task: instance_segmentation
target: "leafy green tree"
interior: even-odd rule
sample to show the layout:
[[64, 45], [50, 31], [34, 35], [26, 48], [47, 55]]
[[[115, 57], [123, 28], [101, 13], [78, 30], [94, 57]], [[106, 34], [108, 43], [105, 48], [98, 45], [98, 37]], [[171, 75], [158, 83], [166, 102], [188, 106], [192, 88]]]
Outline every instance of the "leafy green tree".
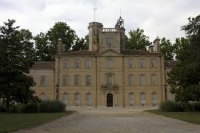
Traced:
[[72, 51], [84, 50], [88, 50], [89, 42], [89, 36], [88, 35], [83, 38], [77, 38], [79, 37], [76, 38], [75, 43], [72, 47]]
[[138, 28], [138, 29], [130, 31], [129, 33], [129, 37], [126, 37], [126, 42], [125, 47], [126, 49], [130, 49], [135, 50], [133, 49], [138, 50], [142, 50], [147, 51], [147, 47], [151, 45], [151, 42], [149, 41], [149, 37], [145, 35], [144, 34], [144, 30]]
[[5, 24], [4, 26], [0, 26], [0, 76], [0, 97], [4, 99], [6, 104], [7, 110], [9, 110], [9, 105], [11, 101], [20, 102], [26, 103], [29, 99], [33, 97], [33, 93], [35, 93], [29, 87], [34, 86], [34, 82], [32, 77], [28, 76], [29, 70], [32, 65], [33, 65], [34, 61], [34, 54], [33, 43], [31, 42], [32, 36], [31, 32], [28, 30], [18, 30], [19, 26], [14, 27], [15, 20], [8, 20], [8, 22], [3, 23]]
[[176, 94], [176, 100], [185, 102], [192, 101], [200, 101], [200, 51], [200, 18], [199, 14], [197, 17], [193, 18], [189, 18], [189, 23], [181, 28], [185, 31], [187, 35], [188, 43], [187, 45], [183, 45], [185, 46], [179, 54], [179, 61], [177, 67], [173, 68], [168, 75], [169, 77], [168, 82], [171, 86], [172, 87], [171, 92], [175, 94]]
[[185, 49], [187, 49], [187, 45], [189, 45], [189, 40], [186, 38], [182, 37], [180, 38], [176, 38], [174, 45], [173, 43], [174, 49], [175, 58], [178, 60], [184, 60], [182, 59], [186, 57], [184, 57], [179, 55], [184, 55]]
[[167, 38], [163, 38], [161, 39], [160, 48], [160, 52], [164, 54], [164, 59], [167, 60], [173, 60], [174, 54], [174, 47], [170, 41], [171, 40], [165, 39]]

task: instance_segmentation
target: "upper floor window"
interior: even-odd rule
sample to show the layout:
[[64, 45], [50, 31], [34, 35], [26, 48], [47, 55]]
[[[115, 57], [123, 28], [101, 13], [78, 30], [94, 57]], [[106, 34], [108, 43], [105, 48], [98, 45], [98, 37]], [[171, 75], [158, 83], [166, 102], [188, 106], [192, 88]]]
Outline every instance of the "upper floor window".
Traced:
[[106, 41], [106, 46], [109, 48], [111, 48], [113, 44], [113, 42], [112, 44], [113, 38], [107, 38]]
[[90, 86], [91, 84], [91, 75], [86, 75], [85, 80], [85, 82], [86, 86]]
[[46, 86], [46, 76], [42, 75], [40, 78], [40, 86], [44, 86], [42, 87]]
[[151, 67], [156, 67], [156, 60], [155, 59], [151, 59]]
[[144, 67], [145, 64], [144, 59], [140, 59], [140, 63], [139, 61], [140, 65], [140, 67]]
[[107, 85], [110, 89], [113, 85], [113, 75], [107, 75]]
[[155, 85], [156, 83], [156, 75], [151, 75], [151, 81], [152, 85]]
[[75, 75], [74, 78], [74, 85], [80, 85], [80, 75]]
[[128, 85], [130, 86], [134, 84], [134, 78], [132, 74], [129, 74], [128, 77]]
[[133, 59], [128, 59], [128, 67], [131, 68], [133, 67]]
[[89, 69], [91, 68], [91, 59], [86, 59], [86, 68]]
[[64, 59], [63, 64], [63, 68], [66, 68], [64, 69], [69, 68], [70, 64], [69, 60], [68, 59]]
[[112, 60], [111, 59], [107, 59], [107, 68], [111, 68], [112, 66]]
[[70, 83], [70, 79], [69, 75], [63, 75], [63, 86], [68, 86]]
[[145, 75], [141, 74], [143, 75], [140, 75], [140, 85], [145, 85]]
[[80, 59], [75, 59], [75, 68], [78, 69], [80, 68]]

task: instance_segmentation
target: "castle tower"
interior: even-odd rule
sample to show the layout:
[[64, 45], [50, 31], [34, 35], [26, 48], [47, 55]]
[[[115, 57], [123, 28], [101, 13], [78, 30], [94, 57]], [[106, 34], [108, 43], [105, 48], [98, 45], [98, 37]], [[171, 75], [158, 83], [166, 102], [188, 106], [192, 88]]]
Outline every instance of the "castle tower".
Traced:
[[124, 21], [120, 15], [120, 18], [118, 19], [116, 24], [115, 27], [116, 28], [119, 33], [120, 31], [120, 50], [121, 52], [125, 50], [125, 32], [124, 25]]
[[89, 51], [99, 51], [99, 34], [102, 30], [103, 26], [101, 23], [97, 22], [92, 22], [88, 24], [90, 25], [88, 27], [89, 33]]
[[160, 40], [158, 36], [153, 42], [154, 43], [154, 47], [153, 48], [154, 52], [159, 53], [160, 51]]

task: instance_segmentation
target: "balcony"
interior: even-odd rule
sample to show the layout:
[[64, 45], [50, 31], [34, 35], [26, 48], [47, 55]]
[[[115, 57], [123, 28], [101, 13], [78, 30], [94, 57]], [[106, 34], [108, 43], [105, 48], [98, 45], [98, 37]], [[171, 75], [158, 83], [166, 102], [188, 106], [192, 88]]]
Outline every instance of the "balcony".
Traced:
[[102, 90], [118, 90], [119, 88], [120, 87], [116, 84], [102, 84], [101, 87]]

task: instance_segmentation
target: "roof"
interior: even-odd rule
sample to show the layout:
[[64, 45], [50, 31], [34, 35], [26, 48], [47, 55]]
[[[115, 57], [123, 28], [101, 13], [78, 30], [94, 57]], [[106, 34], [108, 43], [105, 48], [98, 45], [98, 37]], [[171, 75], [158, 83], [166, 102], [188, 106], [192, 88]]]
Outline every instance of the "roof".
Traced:
[[120, 52], [125, 55], [141, 55], [154, 56], [160, 56], [163, 54], [161, 53], [155, 53], [146, 51], [134, 50], [127, 50]]
[[37, 61], [39, 62], [35, 62], [35, 63], [32, 67], [31, 69], [39, 70], [43, 69], [42, 70], [44, 69], [49, 70], [53, 70], [55, 67], [55, 62], [53, 61]]
[[96, 52], [94, 51], [82, 50], [78, 50], [80, 51], [74, 51], [62, 53], [60, 54], [64, 55], [96, 55]]
[[165, 60], [164, 64], [166, 68], [169, 68], [176, 67], [176, 66], [178, 63], [178, 61], [176, 60]]

